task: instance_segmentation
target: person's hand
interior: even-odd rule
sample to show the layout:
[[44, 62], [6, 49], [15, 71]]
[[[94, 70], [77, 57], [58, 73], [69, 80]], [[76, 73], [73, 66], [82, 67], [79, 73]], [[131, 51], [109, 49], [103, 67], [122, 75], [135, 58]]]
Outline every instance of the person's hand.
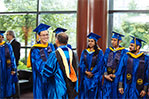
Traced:
[[121, 94], [125, 93], [124, 92], [123, 88], [119, 88], [120, 95]]
[[[113, 79], [112, 78], [115, 78], [115, 75], [112, 74], [109, 74], [109, 75], [104, 75], [105, 78], [110, 81], [113, 81]], [[111, 77], [113, 77], [111, 78]]]
[[113, 74], [110, 76], [113, 78], [117, 77]]
[[89, 79], [90, 78], [93, 76], [92, 72], [86, 71], [85, 70], [85, 73]]
[[14, 75], [15, 73], [15, 71], [11, 71], [11, 75]]
[[144, 97], [146, 93], [143, 89], [140, 93], [140, 96], [143, 97]]

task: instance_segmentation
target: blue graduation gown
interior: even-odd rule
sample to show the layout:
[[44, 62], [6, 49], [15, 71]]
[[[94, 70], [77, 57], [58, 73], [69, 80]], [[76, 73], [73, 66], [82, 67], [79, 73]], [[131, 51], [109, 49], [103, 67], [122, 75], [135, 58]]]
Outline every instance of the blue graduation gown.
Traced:
[[[120, 94], [117, 89], [118, 88], [119, 76], [115, 76], [117, 77], [113, 79], [115, 80], [113, 81], [112, 82], [107, 80], [108, 79], [104, 79], [103, 90], [103, 98], [120, 98], [121, 97]], [[104, 63], [105, 69], [104, 71], [106, 74], [107, 70], [107, 64], [110, 52], [110, 48], [107, 48], [104, 55]], [[122, 49], [121, 52], [120, 60], [121, 60], [123, 56], [127, 51], [126, 49]], [[113, 60], [114, 59], [116, 54], [118, 51], [119, 50], [115, 51], [114, 50], [113, 58], [114, 56]], [[119, 67], [119, 63], [117, 67], [116, 65], [116, 72], [114, 73], [116, 73]]]
[[[17, 71], [16, 66], [14, 54], [12, 48], [12, 46], [10, 44], [6, 43], [2, 45], [0, 45], [0, 98], [10, 97], [11, 96], [15, 94], [15, 79], [17, 79], [17, 75], [11, 75], [11, 73], [12, 69], [16, 71], [15, 72]], [[7, 45], [9, 50], [11, 61], [11, 66], [9, 67], [6, 66], [5, 57], [5, 44]]]
[[[40, 50], [38, 48], [34, 48], [31, 52], [31, 62], [32, 66], [33, 78], [33, 94], [34, 98], [47, 98], [47, 94], [46, 94], [47, 92], [46, 87], [47, 89], [46, 84], [43, 83], [43, 80], [41, 75], [40, 74], [41, 71], [46, 62], [42, 60], [40, 53]], [[48, 46], [50, 46], [51, 50], [54, 51], [55, 49], [53, 45], [54, 44], [49, 43]], [[48, 53], [47, 48], [43, 48], [46, 56], [47, 59], [48, 57]]]
[[[125, 54], [125, 55], [122, 59], [120, 63], [120, 68], [119, 68], [117, 73], [116, 76], [119, 76], [120, 74], [120, 80], [119, 82], [123, 83], [124, 93], [122, 96], [122, 98], [136, 99], [140, 98], [140, 94], [136, 87], [137, 77], [136, 78], [137, 72], [137, 70], [139, 65], [139, 61], [140, 57], [136, 58], [133, 58], [133, 65], [132, 78], [132, 82], [131, 84], [127, 84], [126, 80], [127, 81], [126, 77], [127, 71], [126, 73], [127, 66], [128, 54]], [[144, 81], [143, 79], [144, 85], [145, 86], [149, 85], [149, 57], [145, 55], [145, 67], [144, 72], [141, 72], [145, 74], [144, 77]]]
[[[48, 95], [48, 99], [68, 99], [68, 96], [66, 84], [64, 77], [64, 74], [61, 69], [56, 56], [55, 52], [52, 52], [49, 56], [48, 61], [47, 59], [46, 65], [48, 68], [48, 73], [44, 70], [47, 68], [43, 69], [42, 73], [41, 71], [41, 74], [45, 80], [46, 78], [48, 82], [47, 81]], [[64, 51], [66, 58], [69, 59], [69, 55], [68, 51]], [[62, 48], [68, 48], [65, 46], [59, 46]], [[75, 89], [77, 90], [77, 82], [76, 85]], [[47, 74], [49, 75], [46, 75]]]
[[[103, 64], [102, 59], [103, 61], [103, 54], [102, 50], [99, 50], [99, 52], [97, 58], [95, 67], [91, 70], [92, 62], [92, 58], [95, 52], [89, 53], [87, 50], [87, 58], [88, 70], [92, 72], [93, 76], [92, 78], [87, 78], [86, 74], [85, 76], [85, 71], [87, 70], [84, 59], [85, 50], [84, 49], [81, 55], [80, 62], [80, 80], [79, 93], [80, 91], [79, 96], [79, 98], [84, 99], [96, 99], [97, 97], [100, 98], [102, 97], [101, 89], [102, 83], [101, 85], [102, 79], [102, 75], [103, 71], [102, 73]], [[100, 95], [97, 95], [97, 91], [98, 93]]]

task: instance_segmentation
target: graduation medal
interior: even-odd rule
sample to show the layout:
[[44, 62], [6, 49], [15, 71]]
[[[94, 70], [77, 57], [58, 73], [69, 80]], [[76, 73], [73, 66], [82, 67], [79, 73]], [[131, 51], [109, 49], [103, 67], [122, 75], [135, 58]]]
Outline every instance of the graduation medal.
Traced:
[[107, 68], [108, 72], [111, 72], [112, 71], [111, 67], [109, 67]]
[[138, 80], [137, 78], [137, 83], [138, 85], [142, 85], [143, 83], [143, 81], [140, 77]]
[[11, 63], [10, 59], [7, 59], [6, 63], [7, 61], [7, 64], [9, 64]]
[[132, 76], [129, 72], [127, 75], [127, 80], [129, 80], [133, 77]]

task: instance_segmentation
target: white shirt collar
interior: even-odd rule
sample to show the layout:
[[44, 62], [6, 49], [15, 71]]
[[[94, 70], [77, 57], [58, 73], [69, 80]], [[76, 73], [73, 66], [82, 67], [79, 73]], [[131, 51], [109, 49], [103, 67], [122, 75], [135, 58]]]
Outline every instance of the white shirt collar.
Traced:
[[14, 38], [9, 42], [11, 45], [12, 42], [15, 38]]

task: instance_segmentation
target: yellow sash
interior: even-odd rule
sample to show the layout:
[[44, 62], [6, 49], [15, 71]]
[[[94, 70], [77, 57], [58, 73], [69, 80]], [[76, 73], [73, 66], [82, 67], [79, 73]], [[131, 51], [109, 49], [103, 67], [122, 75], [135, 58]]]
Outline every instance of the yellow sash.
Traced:
[[[30, 50], [27, 61], [27, 66], [28, 68], [31, 67], [31, 50]], [[48, 43], [44, 44], [35, 44], [31, 47], [39, 47], [44, 48], [48, 47]]]
[[0, 42], [0, 46], [4, 44], [5, 42], [4, 40], [1, 44]]
[[134, 58], [137, 58], [143, 55], [145, 53], [143, 52], [141, 53], [136, 55], [130, 52], [128, 52], [126, 53], [130, 55]]
[[[90, 48], [85, 49], [89, 52], [94, 52], [96, 51], [94, 50], [91, 51]], [[98, 50], [101, 50], [99, 47]]]
[[125, 49], [125, 47], [120, 47], [116, 49], [114, 49], [111, 47], [108, 48], [112, 51], [116, 51]]
[[[63, 50], [60, 48], [57, 49], [60, 54], [61, 55], [64, 66], [65, 67], [66, 75], [72, 82], [76, 82], [77, 81], [77, 77], [73, 67], [72, 65], [72, 61], [73, 57], [72, 50], [68, 48], [70, 60], [70, 69], [69, 71], [69, 66], [65, 55]], [[70, 71], [70, 75], [69, 73]]]

